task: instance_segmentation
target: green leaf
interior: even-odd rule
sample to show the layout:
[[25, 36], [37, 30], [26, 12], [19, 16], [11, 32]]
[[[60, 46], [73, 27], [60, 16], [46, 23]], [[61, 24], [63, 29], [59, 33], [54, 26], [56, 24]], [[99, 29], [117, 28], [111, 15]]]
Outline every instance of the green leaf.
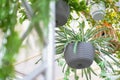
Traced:
[[1, 71], [0, 79], [4, 79], [2, 78], [6, 79], [10, 77], [12, 77], [13, 78], [15, 74], [14, 71], [14, 63], [16, 59], [16, 57], [15, 57], [18, 52], [21, 45], [21, 41], [20, 38], [19, 38], [17, 33], [13, 31], [12, 33], [11, 31], [11, 35], [7, 37], [7, 43], [5, 44], [6, 50], [6, 51], [3, 57], [2, 62], [2, 67], [0, 67], [0, 73]]
[[89, 80], [87, 71], [85, 70], [87, 69], [84, 69], [84, 73], [86, 77], [87, 80]]
[[64, 49], [64, 45], [62, 43], [61, 45], [57, 45], [56, 48], [56, 54], [60, 54], [63, 53]]
[[110, 52], [107, 51], [102, 49], [101, 52], [102, 52], [108, 56], [110, 58], [120, 67], [119, 65], [120, 65], [119, 61], [118, 61], [112, 57]]
[[56, 32], [60, 37], [65, 38], [66, 38], [66, 37], [63, 32], [59, 31], [56, 31]]
[[70, 68], [68, 66], [67, 69], [65, 73], [66, 76], [69, 76], [70, 74]]
[[63, 73], [67, 64], [65, 63], [63, 66], [62, 71]]
[[97, 75], [94, 70], [90, 67], [91, 68], [89, 68], [92, 73], [97, 76]]
[[87, 68], [86, 70], [88, 74], [89, 80], [91, 80], [91, 72], [90, 68]]
[[77, 52], [77, 49], [78, 41], [76, 41], [74, 45], [73, 51], [76, 55]]
[[102, 70], [100, 75], [103, 79], [104, 78], [108, 75], [106, 75], [106, 71], [104, 70]]

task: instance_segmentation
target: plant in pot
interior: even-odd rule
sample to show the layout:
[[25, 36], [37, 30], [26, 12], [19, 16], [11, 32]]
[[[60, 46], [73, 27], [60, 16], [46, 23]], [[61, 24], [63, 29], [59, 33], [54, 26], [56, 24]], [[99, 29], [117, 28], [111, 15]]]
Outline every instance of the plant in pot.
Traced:
[[[109, 37], [102, 37], [94, 38], [98, 33], [102, 31], [107, 30], [107, 28], [105, 27], [97, 29], [95, 27], [91, 27], [87, 29], [85, 29], [85, 25], [83, 21], [83, 23], [79, 23], [79, 27], [78, 25], [79, 30], [78, 31], [74, 31], [71, 27], [66, 26], [64, 27], [60, 27], [59, 30], [56, 31], [57, 35], [56, 42], [56, 52], [57, 54], [61, 54], [61, 59], [60, 57], [57, 61], [61, 64], [63, 68], [63, 72], [65, 73], [65, 78], [68, 79], [68, 77], [71, 71], [73, 71], [75, 74], [75, 79], [78, 80], [78, 76], [76, 75], [77, 73], [77, 69], [81, 69], [83, 75], [84, 74], [86, 76], [87, 80], [90, 80], [91, 78], [91, 73], [95, 74], [96, 75], [104, 78], [107, 73], [109, 69], [114, 72], [114, 69], [110, 63], [112, 61], [107, 60], [105, 56], [109, 57], [113, 62], [116, 65], [120, 64], [116, 59], [116, 58], [113, 57], [111, 52], [108, 51], [114, 49], [110, 46], [108, 46], [112, 43], [108, 42], [112, 39]], [[90, 65], [92, 64], [93, 60], [96, 62], [99, 67], [101, 71], [101, 75], [97, 75], [91, 67]], [[64, 57], [66, 62], [60, 60], [63, 59]], [[87, 42], [87, 48], [85, 45]], [[67, 63], [68, 65], [65, 64]], [[82, 49], [81, 47], [82, 45]], [[77, 58], [76, 56], [77, 54]], [[87, 62], [87, 66], [86, 64]], [[82, 52], [84, 53], [81, 53]], [[88, 53], [90, 54], [87, 54]]]
[[96, 44], [92, 42], [94, 42], [92, 38], [94, 37], [92, 36], [96, 36], [99, 32], [106, 30], [104, 29], [108, 29], [105, 27], [98, 29], [95, 30], [97, 31], [93, 30], [95, 29], [93, 28], [89, 30], [89, 28], [86, 32], [85, 30], [85, 26], [84, 21], [82, 24], [81, 22], [79, 26], [79, 30], [80, 31], [76, 32], [72, 29], [70, 29], [66, 27], [60, 28], [60, 31], [57, 31], [58, 36], [57, 37], [57, 43], [58, 43], [56, 47], [57, 49], [57, 53], [61, 53], [60, 51], [64, 49], [64, 56], [67, 63], [70, 67], [78, 69], [89, 67], [92, 63], [94, 58], [95, 53], [94, 44]]
[[[65, 31], [65, 35], [64, 36], [66, 37], [65, 40], [66, 38], [65, 42], [66, 40], [65, 45], [66, 45], [65, 48], [64, 53], [64, 57], [66, 61], [67, 64], [71, 67], [76, 69], [80, 69], [88, 67], [92, 64], [94, 57], [95, 52], [94, 48], [92, 44], [89, 40], [90, 39], [87, 39], [85, 35], [87, 34], [84, 32], [84, 28], [85, 26], [84, 22], [82, 23], [80, 23], [80, 29], [79, 29], [80, 31], [76, 33], [74, 30], [70, 30], [69, 28], [65, 28], [64, 26], [63, 30]], [[60, 38], [58, 39], [57, 37], [58, 41]], [[59, 33], [58, 31], [57, 33]], [[60, 41], [62, 41], [61, 39]]]
[[97, 3], [92, 3], [90, 9], [90, 13], [92, 17], [95, 21], [102, 20], [104, 18], [105, 14], [105, 8], [106, 10], [105, 5], [105, 3], [101, 1]]

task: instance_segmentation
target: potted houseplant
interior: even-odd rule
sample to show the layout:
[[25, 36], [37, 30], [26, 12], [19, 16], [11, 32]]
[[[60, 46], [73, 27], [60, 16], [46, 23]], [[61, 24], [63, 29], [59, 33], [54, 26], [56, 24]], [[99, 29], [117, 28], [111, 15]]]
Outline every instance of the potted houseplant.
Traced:
[[[64, 57], [67, 63], [70, 67], [79, 69], [89, 67], [92, 63], [94, 59], [94, 51], [95, 53], [94, 49], [92, 41], [91, 43], [91, 38], [94, 37], [90, 35], [93, 35], [93, 33], [89, 34], [88, 32], [90, 32], [89, 30], [85, 32], [85, 26], [84, 22], [82, 23], [80, 23], [80, 28], [78, 32], [77, 33], [73, 30], [70, 29], [66, 27], [60, 28], [61, 30], [57, 32], [58, 34], [57, 38], [57, 42], [60, 44], [57, 45], [58, 53], [60, 50], [60, 53], [62, 49], [63, 51], [63, 47], [64, 45]], [[96, 30], [94, 34], [95, 34], [97, 34], [99, 31], [100, 30]], [[62, 44], [63, 46], [61, 46]], [[62, 43], [63, 42], [65, 43]]]
[[70, 8], [68, 4], [63, 0], [57, 0], [56, 5], [56, 26], [60, 26], [64, 25], [67, 21], [70, 14]]
[[104, 2], [100, 1], [100, 2], [92, 4], [90, 8], [90, 13], [92, 17], [95, 21], [102, 20], [104, 18], [105, 14], [105, 6]]
[[95, 53], [94, 48], [92, 44], [92, 43], [89, 42], [88, 39], [85, 39], [85, 35], [84, 30], [85, 24], [83, 23], [85, 22], [81, 23], [80, 24], [81, 27], [80, 32], [76, 33], [73, 31], [69, 29], [66, 29], [65, 31], [69, 30], [68, 31], [68, 33], [72, 31], [73, 33], [70, 38], [70, 43], [67, 44], [64, 51], [64, 56], [66, 61], [69, 66], [73, 68], [80, 69], [88, 67], [92, 64], [94, 57], [94, 51]]
[[[99, 32], [109, 29], [107, 27], [98, 28], [97, 30], [95, 27], [90, 27], [88, 29], [85, 30], [85, 25], [84, 25], [84, 22], [83, 23], [80, 23], [80, 25], [79, 25], [79, 31], [78, 32], [76, 32], [72, 29], [70, 27], [66, 26], [65, 27], [59, 27], [59, 30], [56, 31], [57, 34], [57, 38], [56, 38], [56, 54], [60, 55], [59, 54], [62, 54], [61, 57], [59, 59], [57, 59], [58, 63], [60, 63], [63, 68], [63, 71], [65, 73], [65, 77], [64, 78], [68, 79], [69, 75], [70, 75], [70, 71], [74, 69], [75, 77], [76, 80], [78, 80], [78, 76], [77, 76], [77, 73], [76, 73], [77, 69], [81, 69], [82, 72], [82, 74], [86, 76], [87, 80], [90, 80], [91, 76], [90, 76], [92, 72], [94, 74], [98, 76], [93, 70], [92, 67], [90, 66], [92, 64], [92, 60], [94, 60], [97, 64], [98, 65], [101, 71], [101, 74], [99, 75], [100, 77], [104, 78], [107, 73], [107, 69], [109, 71], [109, 69], [111, 70], [111, 73], [113, 73], [115, 69], [112, 67], [112, 64], [110, 64], [110, 61], [106, 59], [105, 56], [109, 57], [113, 61], [114, 64], [118, 66], [118, 64], [120, 64], [118, 61], [113, 57], [111, 52], [109, 52], [109, 50], [113, 50], [113, 48], [110, 46], [111, 43], [110, 43], [111, 38], [110, 37], [103, 37], [103, 36], [96, 38], [95, 37]], [[80, 63], [80, 61], [79, 61], [80, 59], [76, 59], [76, 60], [78, 60], [78, 64], [77, 61], [75, 61], [73, 60], [73, 63], [70, 63], [69, 61], [72, 61], [72, 59], [75, 59], [75, 58], [72, 58], [74, 56], [76, 57], [75, 55], [76, 55], [80, 53], [77, 53], [78, 51], [77, 51], [79, 49], [78, 47], [80, 47], [81, 46], [81, 43], [80, 42], [82, 42], [82, 44], [86, 43], [87, 41], [90, 46], [95, 46], [90, 49], [93, 50], [93, 51], [92, 51], [93, 53], [90, 53], [88, 54], [89, 56], [87, 56], [87, 59], [89, 59], [90, 58], [91, 59], [91, 64], [90, 63], [89, 61], [87, 63], [89, 63], [89, 65], [86, 66], [86, 65], [83, 67], [83, 66], [81, 66], [82, 65], [82, 63]], [[68, 50], [68, 48], [70, 47], [71, 50], [71, 53], [70, 50], [69, 51], [65, 51]], [[82, 48], [83, 50], [85, 49], [86, 51], [88, 51], [86, 50], [87, 49], [87, 47], [83, 49], [83, 47]], [[63, 58], [65, 58], [66, 62], [63, 61]], [[70, 56], [70, 53], [72, 54], [72, 57]], [[83, 57], [85, 54], [82, 54]], [[94, 54], [94, 50], [95, 50], [95, 54]], [[69, 58], [72, 58], [72, 59], [69, 59]], [[65, 64], [67, 63], [68, 65]], [[68, 57], [67, 59], [66, 57]], [[92, 57], [89, 57], [92, 56]], [[91, 45], [91, 44], [93, 44]], [[71, 45], [69, 46], [69, 45]], [[67, 54], [69, 54], [67, 55]], [[63, 56], [65, 56], [63, 57]], [[86, 60], [84, 59], [84, 60]], [[76, 66], [76, 65], [78, 65]], [[109, 65], [107, 66], [107, 65]], [[71, 67], [73, 67], [71, 68]], [[108, 68], [110, 68], [108, 69]], [[80, 52], [80, 51], [79, 51]], [[81, 56], [81, 55], [80, 56]], [[84, 65], [84, 64], [83, 64]], [[74, 68], [75, 68], [75, 69]]]

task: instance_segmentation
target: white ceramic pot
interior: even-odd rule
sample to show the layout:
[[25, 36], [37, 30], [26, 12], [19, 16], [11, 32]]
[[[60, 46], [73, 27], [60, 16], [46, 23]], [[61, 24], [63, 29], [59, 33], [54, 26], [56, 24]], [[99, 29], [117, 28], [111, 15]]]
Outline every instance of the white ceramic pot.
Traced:
[[58, 0], [56, 3], [56, 26], [63, 26], [67, 21], [70, 14], [70, 8], [68, 4], [63, 0]]
[[90, 9], [90, 13], [93, 19], [97, 21], [100, 20], [102, 20], [104, 18], [105, 14], [105, 6], [104, 2], [99, 2], [101, 3], [96, 3], [92, 5]]

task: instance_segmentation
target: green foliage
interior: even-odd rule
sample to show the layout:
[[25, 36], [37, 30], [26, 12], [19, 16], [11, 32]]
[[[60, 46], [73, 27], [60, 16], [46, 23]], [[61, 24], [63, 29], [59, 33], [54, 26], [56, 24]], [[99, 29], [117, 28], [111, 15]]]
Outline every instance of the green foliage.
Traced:
[[[33, 21], [32, 19], [33, 23], [37, 23], [36, 22], [38, 23], [39, 21], [43, 21], [44, 27], [47, 27], [48, 26], [49, 16], [50, 18], [49, 13], [49, 8], [50, 0], [35, 0], [37, 1], [33, 0], [29, 0], [31, 3], [32, 8], [34, 11]], [[44, 6], [44, 7], [43, 8], [43, 6]]]
[[21, 16], [18, 20], [20, 24], [21, 23], [22, 24], [27, 18], [27, 16], [24, 10], [21, 6], [21, 3], [19, 3], [19, 6], [18, 13], [22, 15]]
[[65, 0], [69, 5], [71, 9], [72, 12], [73, 10], [77, 12], [82, 11], [86, 11], [87, 7], [86, 2], [85, 0], [78, 1], [80, 0]]
[[[56, 40], [56, 54], [63, 54], [64, 52], [64, 50], [66, 46], [67, 45], [72, 42], [77, 43], [74, 46], [74, 53], [76, 50], [76, 46], [78, 42], [90, 42], [94, 45], [95, 49], [96, 52], [94, 61], [95, 61], [100, 68], [101, 70], [101, 77], [105, 79], [107, 79], [107, 74], [106, 76], [108, 68], [112, 69], [111, 70], [111, 73], [114, 73], [115, 71], [115, 69], [110, 62], [111, 61], [109, 61], [104, 57], [106, 56], [110, 58], [114, 64], [115, 66], [120, 67], [119, 65], [120, 65], [119, 61], [117, 61], [115, 57], [113, 57], [111, 52], [110, 51], [114, 50], [112, 46], [109, 45], [111, 45], [110, 40], [113, 38], [108, 37], [100, 36], [102, 37], [95, 38], [96, 35], [100, 32], [105, 30], [109, 30], [105, 27], [97, 29], [94, 27], [90, 27], [86, 29], [85, 28], [85, 24], [84, 22], [80, 23], [79, 21], [78, 29], [79, 29], [78, 31], [74, 31], [72, 27], [71, 29], [71, 26], [68, 27], [67, 25], [59, 28], [60, 29], [55, 32], [57, 33]], [[91, 80], [91, 76], [92, 72], [93, 74], [98, 76], [90, 66], [89, 68], [85, 69], [82, 70], [83, 77], [84, 76], [85, 76], [87, 80]], [[65, 75], [65, 79], [69, 79], [67, 77], [68, 75]], [[70, 67], [68, 66], [67, 66], [68, 68]], [[76, 69], [75, 71], [77, 71]], [[64, 73], [66, 74], [66, 72]]]
[[16, 53], [18, 53], [19, 47], [20, 49], [21, 41], [18, 35], [14, 30], [15, 26], [17, 22], [17, 15], [18, 5], [18, 1], [14, 0], [1, 0], [0, 5], [1, 9], [0, 7], [0, 27], [4, 32], [5, 38], [3, 40], [4, 43], [3, 44], [1, 47], [0, 52], [1, 52], [0, 54], [3, 54], [3, 58], [1, 60], [3, 61], [1, 61], [2, 63], [0, 65], [0, 80], [8, 80], [6, 79], [13, 80], [11, 79], [15, 76], [14, 69], [14, 65]]
[[90, 28], [85, 31], [85, 23], [83, 22], [84, 23], [79, 23], [79, 27], [78, 25], [79, 29], [79, 30], [80, 31], [76, 32], [71, 28], [65, 27], [60, 27], [58, 31], [55, 32], [57, 33], [56, 40], [57, 40], [56, 43], [56, 49], [57, 47], [56, 53], [59, 54], [62, 52], [63, 52], [63, 51], [67, 44], [72, 43], [70, 42], [75, 42], [76, 44], [75, 45], [76, 47], [74, 47], [74, 53], [76, 48], [78, 46], [76, 46], [78, 42], [87, 42], [91, 41], [92, 43], [96, 43], [96, 42], [100, 44], [103, 40], [107, 40], [106, 39], [101, 37], [97, 39], [92, 39], [95, 35], [102, 31], [108, 29], [106, 28], [97, 29], [90, 27], [92, 28]]
[[[0, 51], [1, 52], [0, 54], [3, 54], [3, 56], [1, 60], [0, 69], [0, 80], [13, 80], [13, 79], [15, 76], [14, 63], [16, 60], [16, 56], [22, 43], [23, 39], [21, 40], [18, 35], [16, 31], [15, 30], [15, 26], [17, 23], [17, 18], [18, 19], [20, 23], [22, 23], [26, 18], [27, 20], [26, 12], [25, 14], [25, 10], [22, 6], [22, 3], [17, 0], [1, 0], [0, 3], [0, 28], [4, 31], [5, 35], [5, 43], [3, 39], [3, 44]], [[29, 0], [29, 2], [32, 7], [33, 11], [33, 15], [31, 15], [31, 25], [29, 26], [34, 26], [36, 29], [40, 38], [42, 44], [44, 41], [44, 36], [46, 37], [48, 32], [48, 28], [49, 16], [50, 18], [49, 13], [49, 8], [50, 0]], [[19, 19], [16, 17], [18, 17], [17, 14], [18, 13], [20, 13], [21, 17], [20, 15]], [[39, 27], [39, 22], [40, 24], [41, 27]], [[30, 14], [32, 13], [28, 13], [28, 15]], [[27, 34], [25, 33], [25, 35], [29, 35]], [[29, 32], [31, 31], [29, 30], [28, 30]], [[9, 30], [9, 35], [8, 33]]]
[[[50, 11], [49, 5], [50, 7], [49, 3], [50, 5], [50, 0], [35, 0], [37, 1], [33, 0], [29, 0], [31, 4], [34, 14], [33, 14], [31, 22], [33, 23], [30, 25], [34, 26], [39, 36], [42, 47], [43, 46], [46, 40], [45, 39], [48, 35], [47, 36], [48, 32], [48, 25], [50, 16], [49, 9]], [[40, 28], [39, 26], [40, 23]]]
[[[17, 20], [16, 21], [17, 14], [18, 4], [19, 3], [15, 1], [17, 0], [8, 0], [10, 1], [6, 0], [1, 0], [0, 5], [0, 29], [1, 27], [3, 31], [5, 31], [9, 28], [14, 29], [14, 25], [16, 24]], [[8, 24], [9, 24], [9, 25], [8, 26]]]
[[4, 80], [9, 79], [15, 77], [15, 75], [14, 70], [15, 72], [14, 67], [14, 63], [16, 59], [16, 54], [17, 54], [21, 44], [21, 41], [16, 32], [12, 32], [10, 36], [7, 37], [7, 42], [4, 46], [6, 50], [5, 51], [4, 55], [2, 59], [2, 65], [0, 67], [0, 74], [1, 72], [0, 76], [0, 80]]

